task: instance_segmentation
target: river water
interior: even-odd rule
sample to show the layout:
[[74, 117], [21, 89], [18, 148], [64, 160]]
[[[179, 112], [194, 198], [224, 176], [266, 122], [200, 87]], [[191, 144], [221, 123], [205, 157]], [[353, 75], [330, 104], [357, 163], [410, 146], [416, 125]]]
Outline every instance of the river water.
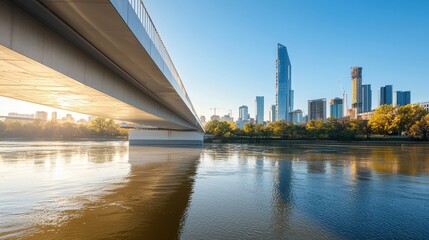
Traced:
[[201, 148], [167, 147], [131, 147], [125, 142], [0, 142], [0, 239], [244, 239], [429, 239], [429, 144], [341, 144], [331, 142], [260, 145], [226, 144], [207, 144]]

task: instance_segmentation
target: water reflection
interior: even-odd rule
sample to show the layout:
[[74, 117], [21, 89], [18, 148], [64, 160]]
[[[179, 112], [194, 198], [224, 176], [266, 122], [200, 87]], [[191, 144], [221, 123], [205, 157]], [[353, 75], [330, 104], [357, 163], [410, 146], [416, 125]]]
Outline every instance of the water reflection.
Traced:
[[[17, 237], [24, 239], [146, 239], [173, 239], [178, 238], [191, 194], [198, 161], [201, 152], [199, 148], [129, 147], [125, 145], [105, 144], [101, 146], [58, 146], [57, 150], [50, 151], [48, 147], [39, 146], [32, 148], [33, 154], [14, 152], [2, 153], [1, 172], [18, 172], [10, 167], [20, 162], [20, 169], [29, 175], [11, 176], [6, 177], [14, 180], [13, 187], [7, 187], [6, 182], [1, 179], [0, 192], [22, 200], [21, 205], [13, 205], [12, 199], [0, 199], [0, 211], [1, 219], [8, 219], [8, 222], [0, 221], [0, 238]], [[27, 181], [26, 176], [41, 177], [41, 172], [50, 176], [57, 175], [64, 175], [59, 181], [50, 182], [50, 178], [31, 183]], [[43, 167], [28, 167], [32, 161], [36, 161]], [[21, 190], [22, 194], [15, 192], [13, 188]], [[51, 191], [61, 191], [60, 195]], [[16, 183], [22, 181], [22, 186]], [[67, 175], [73, 175], [68, 179]]]

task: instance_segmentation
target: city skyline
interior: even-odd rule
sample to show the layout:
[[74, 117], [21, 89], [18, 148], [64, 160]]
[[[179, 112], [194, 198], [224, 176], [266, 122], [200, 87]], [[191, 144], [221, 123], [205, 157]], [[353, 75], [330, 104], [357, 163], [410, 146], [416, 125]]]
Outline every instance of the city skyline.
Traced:
[[[292, 75], [295, 94], [295, 109], [307, 110], [307, 99], [342, 97], [341, 85], [347, 93], [349, 106], [351, 102], [350, 66], [360, 66], [364, 68], [364, 82], [372, 85], [373, 108], [378, 107], [378, 90], [381, 86], [390, 85], [399, 90], [406, 89], [412, 92], [412, 103], [428, 101], [424, 86], [429, 82], [426, 78], [425, 65], [429, 60], [429, 51], [426, 45], [429, 35], [425, 29], [429, 22], [424, 9], [429, 4], [415, 1], [401, 2], [392, 2], [387, 5], [371, 1], [353, 2], [332, 1], [325, 3], [310, 1], [306, 3], [294, 2], [278, 2], [259, 6], [253, 1], [246, 3], [243, 11], [237, 11], [243, 7], [240, 2], [228, 2], [226, 6], [222, 2], [204, 3], [197, 1], [186, 0], [186, 4], [171, 2], [147, 0], [145, 3], [173, 59], [199, 115], [211, 116], [210, 106], [225, 108], [219, 111], [219, 115], [227, 114], [230, 108], [234, 118], [238, 119], [238, 107], [244, 104], [251, 106], [255, 96], [265, 96], [265, 120], [268, 120], [269, 105], [275, 104], [275, 63], [276, 51], [275, 44], [282, 43], [288, 47], [289, 54], [294, 63], [294, 70]], [[1, 98], [4, 114], [11, 111], [25, 112], [17, 101]], [[366, 5], [366, 19], [351, 19], [347, 13], [350, 8], [362, 6]], [[258, 9], [264, 17], [258, 21], [252, 17], [253, 9]], [[359, 35], [354, 38], [347, 37], [357, 29], [349, 26], [358, 26]], [[224, 12], [224, 18], [218, 20], [212, 12]], [[39, 109], [28, 103], [23, 109], [35, 110]], [[198, 59], [206, 59], [208, 64], [199, 64]], [[247, 29], [246, 25], [255, 25], [254, 29]], [[254, 109], [250, 108], [249, 113], [254, 116]], [[405, 63], [396, 59], [408, 59]], [[204, 49], [206, 51], [190, 51]], [[221, 91], [222, 98], [218, 98]]]

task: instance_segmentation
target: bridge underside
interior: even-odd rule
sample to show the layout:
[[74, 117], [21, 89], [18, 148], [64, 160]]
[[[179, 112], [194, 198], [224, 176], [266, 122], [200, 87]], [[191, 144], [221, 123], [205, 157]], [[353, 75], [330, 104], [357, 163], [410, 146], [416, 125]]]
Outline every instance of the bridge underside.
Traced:
[[147, 92], [147, 88], [125, 78], [112, 68], [101, 62], [87, 51], [77, 46], [36, 19], [11, 2], [1, 0], [0, 5], [0, 95], [26, 101], [81, 113], [128, 121], [150, 126], [169, 129], [188, 130], [202, 130], [197, 122], [192, 122], [191, 116], [173, 110], [161, 99], [157, 99]]

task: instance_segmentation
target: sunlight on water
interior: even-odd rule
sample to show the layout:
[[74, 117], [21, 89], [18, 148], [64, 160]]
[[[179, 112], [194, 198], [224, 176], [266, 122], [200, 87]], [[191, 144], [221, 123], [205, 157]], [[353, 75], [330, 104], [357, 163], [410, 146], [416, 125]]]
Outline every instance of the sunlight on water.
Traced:
[[429, 204], [429, 148], [428, 144], [396, 145], [334, 144], [293, 144], [273, 145], [207, 144], [203, 148], [165, 147], [130, 147], [124, 142], [0, 142], [0, 239], [117, 239], [121, 238], [134, 239], [329, 239], [403, 238], [422, 239], [429, 238]]

